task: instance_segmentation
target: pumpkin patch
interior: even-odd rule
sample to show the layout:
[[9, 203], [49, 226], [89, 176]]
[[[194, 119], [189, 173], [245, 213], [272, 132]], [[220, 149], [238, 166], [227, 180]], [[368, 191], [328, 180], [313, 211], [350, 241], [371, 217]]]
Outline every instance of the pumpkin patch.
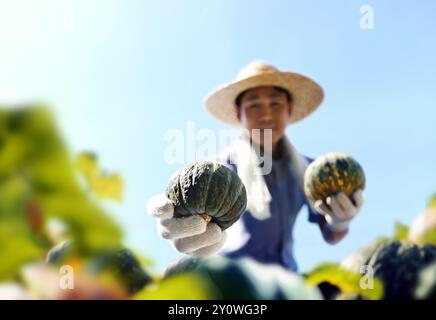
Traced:
[[[384, 287], [384, 294], [383, 299], [416, 299], [416, 291], [419, 286], [419, 273], [436, 261], [436, 246], [428, 244], [419, 246], [409, 242], [390, 240], [378, 240], [358, 250], [342, 262], [342, 266], [346, 269], [361, 273], [364, 267], [373, 271], [373, 275], [383, 281]], [[421, 297], [425, 299], [431, 297]]]

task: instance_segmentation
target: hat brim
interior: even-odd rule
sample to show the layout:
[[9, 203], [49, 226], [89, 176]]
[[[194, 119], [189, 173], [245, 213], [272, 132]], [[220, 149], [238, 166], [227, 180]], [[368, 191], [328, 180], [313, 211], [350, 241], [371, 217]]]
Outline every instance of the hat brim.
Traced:
[[273, 72], [253, 76], [225, 85], [211, 93], [205, 100], [205, 107], [210, 114], [219, 120], [234, 127], [243, 127], [237, 116], [235, 100], [239, 94], [246, 90], [262, 86], [276, 86], [281, 87], [289, 91], [292, 95], [294, 102], [294, 109], [289, 119], [288, 124], [292, 124], [301, 120], [316, 110], [321, 103], [324, 97], [324, 93], [320, 85], [308, 77], [296, 73], [286, 72]]

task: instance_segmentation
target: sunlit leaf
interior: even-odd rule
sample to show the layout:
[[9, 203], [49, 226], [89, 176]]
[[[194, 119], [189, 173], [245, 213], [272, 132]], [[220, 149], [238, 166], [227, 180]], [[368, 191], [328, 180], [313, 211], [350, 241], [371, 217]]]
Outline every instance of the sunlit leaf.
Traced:
[[31, 261], [44, 258], [44, 252], [43, 248], [30, 233], [30, 230], [24, 225], [16, 221], [8, 221], [0, 220], [0, 281], [3, 281], [11, 279], [18, 275], [20, 266]]
[[123, 180], [119, 173], [110, 174], [105, 172], [100, 172], [97, 156], [93, 153], [89, 152], [81, 152], [76, 159], [76, 167], [83, 175], [87, 183], [89, 188], [95, 195], [97, 199], [110, 199], [120, 201], [122, 201], [123, 191]]
[[155, 284], [148, 286], [133, 297], [138, 300], [202, 300], [213, 298], [208, 289], [204, 284], [200, 277], [199, 277], [194, 274], [189, 274], [187, 273], [165, 279]]
[[423, 244], [431, 244], [436, 245], [436, 229], [433, 229], [426, 232], [427, 233], [422, 234], [420, 242]]
[[436, 207], [436, 193], [432, 195], [428, 201], [428, 204], [427, 205], [429, 208]]
[[[109, 247], [121, 244], [122, 234], [118, 225], [97, 203], [87, 190], [83, 188], [78, 179], [76, 169], [60, 136], [49, 109], [45, 105], [36, 104], [14, 109], [0, 109], [0, 280], [16, 276], [19, 268], [22, 264], [38, 260], [44, 260], [45, 253], [55, 244], [56, 239], [48, 232], [47, 221], [57, 218], [65, 227], [63, 237], [73, 238], [84, 255], [99, 251]], [[119, 196], [113, 189], [106, 187], [110, 193]], [[88, 172], [94, 172], [89, 167]]]
[[409, 231], [409, 227], [404, 224], [400, 223], [401, 222], [397, 222], [395, 223], [394, 232], [394, 239], [397, 240], [401, 241], [406, 240], [408, 239]]
[[76, 157], [75, 164], [76, 168], [86, 177], [89, 179], [97, 175], [99, 171], [99, 167], [96, 154], [95, 154], [91, 152], [82, 152]]
[[317, 285], [323, 282], [327, 282], [338, 287], [343, 293], [354, 293], [371, 300], [380, 300], [383, 296], [383, 283], [378, 279], [373, 279], [373, 288], [367, 288], [361, 285], [362, 275], [345, 269], [336, 264], [329, 263], [325, 263], [320, 265], [307, 275], [307, 282], [312, 285]]
[[118, 174], [104, 174], [104, 173], [94, 177], [90, 181], [90, 185], [98, 200], [99, 199], [112, 199], [122, 201], [123, 191], [123, 181], [122, 177]]

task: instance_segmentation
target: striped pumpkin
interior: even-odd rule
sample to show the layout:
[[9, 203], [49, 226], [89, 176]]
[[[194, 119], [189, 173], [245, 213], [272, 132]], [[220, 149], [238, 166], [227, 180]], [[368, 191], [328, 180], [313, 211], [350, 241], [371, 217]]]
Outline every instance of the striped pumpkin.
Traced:
[[365, 176], [362, 168], [358, 162], [350, 156], [344, 153], [333, 152], [319, 157], [308, 166], [305, 173], [304, 182], [304, 191], [307, 198], [313, 201], [320, 200], [324, 200], [325, 201], [328, 196], [334, 195], [340, 192], [343, 192], [350, 197], [356, 190], [365, 188]]
[[[359, 249], [346, 259], [342, 261], [341, 266], [346, 269], [354, 272], [362, 274], [362, 270], [367, 271], [366, 276], [372, 276], [379, 279], [383, 282], [384, 292], [383, 300], [397, 300], [428, 299], [432, 293], [425, 290], [419, 292], [417, 289], [422, 285], [430, 289], [435, 282], [434, 272], [427, 278], [422, 278], [422, 272], [436, 263], [436, 246], [427, 244], [428, 245], [419, 246], [406, 241], [382, 240], [377, 240]], [[372, 270], [370, 274], [368, 270]]]
[[171, 178], [166, 191], [167, 198], [172, 201], [175, 208], [174, 216], [179, 217], [195, 215], [202, 215], [208, 222], [211, 220], [219, 225], [222, 230], [226, 229], [239, 219], [240, 215], [244, 212], [247, 204], [247, 197], [245, 188], [241, 180], [233, 171], [221, 164], [207, 161], [192, 164], [185, 167], [180, 170]]

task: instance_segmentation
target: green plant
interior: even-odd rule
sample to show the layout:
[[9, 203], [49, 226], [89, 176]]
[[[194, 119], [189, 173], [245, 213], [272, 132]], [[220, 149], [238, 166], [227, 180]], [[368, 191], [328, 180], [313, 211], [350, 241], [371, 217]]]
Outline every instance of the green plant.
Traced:
[[[383, 283], [378, 279], [374, 279], [373, 288], [369, 289], [361, 286], [362, 276], [359, 272], [348, 270], [335, 263], [322, 263], [306, 275], [307, 283], [321, 287], [323, 284], [328, 283], [329, 285], [338, 288], [333, 292], [336, 293], [355, 295], [359, 295], [365, 299], [378, 300], [383, 297]], [[332, 296], [328, 296], [325, 298], [332, 299], [336, 298], [336, 294]]]
[[15, 108], [0, 107], [0, 277], [0, 281], [16, 279], [22, 266], [26, 263], [43, 260], [46, 253], [54, 244], [51, 237], [48, 222], [53, 219], [61, 220], [65, 227], [66, 237], [73, 239], [83, 255], [89, 255], [121, 244], [122, 234], [118, 226], [84, 189], [77, 178], [77, 173], [69, 154], [59, 134], [49, 108], [42, 104], [32, 104]]
[[186, 280], [190, 279], [196, 291], [196, 295], [208, 299], [244, 299], [301, 300], [317, 300], [322, 298], [318, 289], [308, 285], [302, 277], [277, 265], [265, 265], [248, 258], [233, 259], [216, 256], [208, 258], [197, 258], [185, 257], [175, 263], [167, 269], [166, 276], [153, 288], [146, 288], [139, 294], [140, 298], [158, 297], [162, 299], [170, 299], [174, 296], [169, 287], [173, 288], [174, 292], [178, 292], [178, 299], [192, 298], [192, 293], [185, 289], [183, 293], [178, 286], [186, 287]]

